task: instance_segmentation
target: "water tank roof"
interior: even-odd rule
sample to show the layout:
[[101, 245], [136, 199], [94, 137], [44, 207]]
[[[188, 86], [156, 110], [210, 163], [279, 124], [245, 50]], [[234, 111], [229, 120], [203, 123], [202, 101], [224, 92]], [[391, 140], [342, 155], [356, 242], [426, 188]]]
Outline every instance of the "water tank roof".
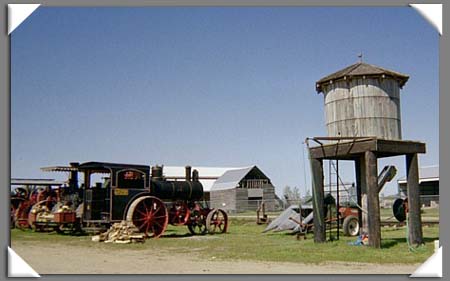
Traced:
[[316, 82], [316, 89], [318, 93], [322, 92], [322, 85], [323, 85], [332, 81], [343, 79], [347, 77], [368, 76], [380, 76], [385, 75], [397, 79], [399, 82], [400, 89], [408, 80], [410, 76], [401, 73], [383, 68], [373, 65], [361, 62], [356, 63], [325, 77]]

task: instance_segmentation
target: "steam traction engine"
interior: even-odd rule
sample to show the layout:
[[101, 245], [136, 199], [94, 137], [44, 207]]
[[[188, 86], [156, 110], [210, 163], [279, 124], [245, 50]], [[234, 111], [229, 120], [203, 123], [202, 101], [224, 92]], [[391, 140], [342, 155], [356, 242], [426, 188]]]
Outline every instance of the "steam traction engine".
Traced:
[[11, 179], [11, 186], [18, 186], [11, 191], [11, 217], [10, 226], [25, 229], [30, 227], [35, 228], [36, 217], [44, 215], [44, 213], [48, 214], [50, 210], [58, 200], [59, 192], [63, 183], [49, 179]]
[[[202, 206], [200, 201], [203, 197], [203, 186], [198, 180], [198, 174], [197, 170], [191, 171], [191, 167], [186, 166], [186, 176], [184, 181], [167, 181], [163, 175], [163, 167], [157, 166], [152, 167], [150, 176], [150, 167], [145, 165], [135, 165], [95, 162], [88, 162], [78, 165], [78, 171], [84, 173], [84, 184], [81, 188], [83, 195], [83, 202], [78, 209], [78, 215], [83, 228], [108, 226], [112, 223], [124, 220], [131, 221], [142, 232], [148, 237], [157, 238], [163, 234], [168, 224], [177, 225], [186, 225], [192, 234], [223, 233], [227, 231], [227, 215], [222, 209], [212, 209]], [[104, 178], [104, 182], [91, 185], [91, 177], [95, 174], [109, 174]]]

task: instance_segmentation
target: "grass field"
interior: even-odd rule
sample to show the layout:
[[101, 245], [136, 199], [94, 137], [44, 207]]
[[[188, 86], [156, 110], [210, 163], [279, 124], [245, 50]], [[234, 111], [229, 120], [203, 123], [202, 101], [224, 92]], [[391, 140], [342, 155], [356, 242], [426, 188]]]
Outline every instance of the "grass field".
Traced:
[[[421, 214], [423, 218], [439, 219], [439, 208], [422, 208], [421, 210]], [[382, 219], [386, 219], [390, 218], [395, 220], [395, 218], [393, 218], [393, 212], [391, 208], [380, 208], [380, 215]], [[246, 217], [251, 216], [256, 218], [256, 211], [244, 211], [246, 212], [241, 212], [234, 214], [231, 215], [234, 217]], [[282, 211], [275, 211], [273, 212], [266, 212], [266, 214], [270, 217], [276, 217], [282, 213]]]
[[61, 235], [54, 233], [37, 233], [30, 231], [24, 231], [16, 229], [11, 229], [11, 239], [13, 244], [19, 244], [25, 242], [39, 245], [39, 241], [52, 242], [60, 244], [65, 243], [74, 246], [87, 247], [97, 249], [132, 249], [138, 251], [143, 249], [168, 252], [173, 251], [178, 253], [197, 254], [207, 259], [228, 260], [243, 260], [289, 262], [316, 263], [339, 261], [348, 262], [383, 263], [421, 263], [431, 256], [434, 250], [433, 240], [439, 239], [439, 230], [438, 226], [430, 227], [424, 227], [423, 231], [426, 244], [414, 252], [409, 251], [406, 241], [406, 228], [382, 228], [382, 249], [374, 249], [364, 246], [352, 246], [347, 243], [355, 241], [356, 237], [344, 237], [341, 232], [340, 240], [318, 244], [313, 243], [313, 234], [308, 234], [306, 240], [297, 240], [295, 236], [284, 232], [280, 233], [260, 233], [266, 227], [262, 225], [256, 225], [254, 221], [234, 218], [230, 222], [228, 233], [219, 235], [191, 236], [186, 227], [179, 227], [169, 226], [164, 235], [158, 239], [148, 239], [145, 243], [123, 245], [92, 242], [90, 236], [77, 236]]

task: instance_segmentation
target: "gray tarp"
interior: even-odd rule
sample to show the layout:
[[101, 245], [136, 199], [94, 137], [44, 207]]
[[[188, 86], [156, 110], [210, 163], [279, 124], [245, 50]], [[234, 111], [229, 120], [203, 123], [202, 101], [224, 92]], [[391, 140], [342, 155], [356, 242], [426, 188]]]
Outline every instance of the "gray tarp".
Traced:
[[300, 214], [300, 209], [298, 205], [291, 205], [267, 226], [263, 233], [270, 231], [281, 231], [290, 230], [296, 232], [301, 231], [299, 224], [289, 218], [293, 218], [297, 221], [302, 221], [302, 223], [307, 224], [311, 222], [313, 218], [313, 214], [312, 212], [305, 218], [301, 219]]

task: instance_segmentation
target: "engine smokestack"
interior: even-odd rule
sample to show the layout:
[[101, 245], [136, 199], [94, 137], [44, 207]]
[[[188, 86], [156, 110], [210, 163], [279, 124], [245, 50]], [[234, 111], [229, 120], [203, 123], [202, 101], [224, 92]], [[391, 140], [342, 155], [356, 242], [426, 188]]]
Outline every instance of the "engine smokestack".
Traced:
[[156, 165], [151, 168], [151, 177], [155, 180], [163, 180], [163, 166], [160, 166]]
[[192, 180], [196, 182], [200, 181], [199, 180], [199, 174], [197, 170], [195, 168], [192, 173]]
[[187, 181], [191, 181], [191, 168], [192, 170], [191, 166], [186, 166], [185, 169], [185, 180]]

